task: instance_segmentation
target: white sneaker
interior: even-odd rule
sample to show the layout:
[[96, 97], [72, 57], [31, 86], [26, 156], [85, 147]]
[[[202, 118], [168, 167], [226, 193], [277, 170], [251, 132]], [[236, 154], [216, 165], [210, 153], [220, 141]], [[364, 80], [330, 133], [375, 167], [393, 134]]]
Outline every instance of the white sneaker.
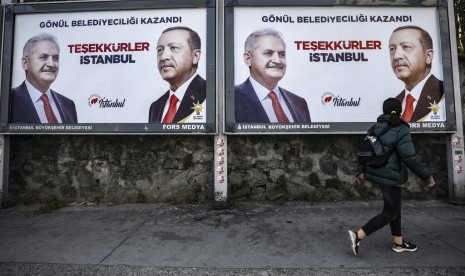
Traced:
[[358, 255], [358, 251], [360, 243], [360, 240], [357, 236], [356, 232], [352, 231], [353, 230], [348, 230], [348, 233], [349, 245], [354, 255]]
[[413, 252], [417, 250], [417, 246], [415, 244], [405, 241], [403, 241], [402, 244], [398, 244], [395, 242], [393, 242], [393, 246], [392, 250], [396, 252], [402, 252], [406, 251], [409, 252]]

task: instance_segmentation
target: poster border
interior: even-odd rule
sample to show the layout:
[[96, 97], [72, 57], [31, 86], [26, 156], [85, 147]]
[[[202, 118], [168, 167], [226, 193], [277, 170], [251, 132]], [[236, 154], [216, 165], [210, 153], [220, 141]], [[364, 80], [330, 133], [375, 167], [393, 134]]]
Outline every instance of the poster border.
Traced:
[[[72, 135], [87, 134], [148, 134], [159, 135], [188, 134], [213, 135], [218, 132], [216, 113], [217, 104], [216, 93], [216, 3], [210, 0], [182, 0], [178, 1], [166, 0], [137, 0], [135, 1], [79, 2], [31, 3], [11, 4], [3, 7], [3, 41], [1, 51], [2, 57], [1, 61], [0, 116], [0, 133], [4, 135], [29, 134], [68, 134]], [[206, 123], [190, 124], [161, 124], [139, 123], [88, 123], [52, 125], [48, 124], [9, 124], [9, 99], [11, 87], [14, 36], [15, 28], [14, 24], [16, 15], [25, 14], [50, 13], [79, 12], [113, 11], [155, 9], [169, 9], [183, 8], [206, 8], [206, 50], [206, 73], [207, 89], [206, 102], [208, 102]]]
[[[406, 3], [402, 4], [387, 3], [383, 1], [367, 4], [366, 1], [355, 1], [350, 5], [340, 4], [338, 0], [334, 0], [330, 4], [329, 1], [311, 0], [295, 0], [283, 1], [271, 0], [266, 2], [258, 0], [228, 0], [225, 2], [224, 17], [226, 23], [224, 27], [225, 39], [225, 93], [224, 102], [225, 110], [224, 129], [226, 134], [319, 134], [364, 133], [374, 122], [325, 122], [302, 124], [250, 124], [236, 123], [234, 119], [234, 105], [228, 103], [234, 103], [234, 89], [235, 83], [234, 76], [235, 72], [234, 63], [234, 9], [237, 7], [293, 7], [297, 6], [308, 7], [316, 6], [336, 7], [436, 7], [438, 12], [442, 62], [443, 79], [445, 98], [445, 103], [453, 103], [446, 111], [446, 121], [442, 122], [416, 122], [410, 124], [412, 133], [454, 133], [457, 129], [457, 121], [455, 111], [453, 107], [455, 104], [454, 89], [452, 73], [452, 57], [450, 41], [450, 31], [448, 23], [448, 6], [446, 0], [427, 0], [413, 4]], [[327, 125], [321, 129], [319, 125]], [[292, 126], [296, 126], [296, 129], [291, 129]], [[244, 126], [249, 127], [244, 130]]]

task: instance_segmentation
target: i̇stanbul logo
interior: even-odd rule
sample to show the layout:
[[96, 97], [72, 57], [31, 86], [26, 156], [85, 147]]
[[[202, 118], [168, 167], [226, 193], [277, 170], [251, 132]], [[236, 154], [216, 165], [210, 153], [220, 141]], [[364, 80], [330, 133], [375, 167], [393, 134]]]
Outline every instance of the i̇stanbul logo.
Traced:
[[91, 107], [95, 105], [97, 105], [101, 98], [98, 94], [92, 94], [88, 99], [88, 105]]
[[327, 105], [329, 103], [335, 98], [334, 94], [330, 93], [331, 92], [327, 92], [323, 94], [321, 98], [321, 101], [323, 105]]
[[100, 97], [100, 95], [96, 94], [92, 94], [88, 99], [88, 103], [90, 107], [96, 106], [99, 108], [123, 108], [125, 104], [126, 99], [124, 97], [123, 101], [119, 101], [119, 99], [114, 100], [108, 99], [104, 97]]
[[322, 95], [321, 100], [321, 101], [323, 105], [327, 105], [331, 104], [335, 107], [351, 107], [360, 106], [361, 97], [358, 97], [358, 99], [354, 99], [353, 97], [350, 97], [350, 99], [343, 98], [339, 96], [340, 95], [336, 96], [335, 95], [329, 92], [327, 92]]

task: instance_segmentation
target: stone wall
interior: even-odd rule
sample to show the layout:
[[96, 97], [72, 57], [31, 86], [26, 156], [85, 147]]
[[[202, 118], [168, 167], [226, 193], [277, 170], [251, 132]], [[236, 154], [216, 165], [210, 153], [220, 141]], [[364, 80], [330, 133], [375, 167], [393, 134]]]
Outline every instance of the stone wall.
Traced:
[[[13, 204], [45, 202], [56, 199], [67, 202], [103, 202], [125, 203], [148, 202], [189, 203], [213, 201], [213, 136], [11, 136], [8, 202]], [[363, 186], [353, 185], [356, 161], [355, 152], [358, 135], [302, 135], [298, 136], [230, 136], [228, 153], [229, 161], [229, 199], [233, 201], [272, 201], [295, 200], [316, 201], [372, 199], [379, 197], [379, 191], [369, 183]], [[444, 136], [414, 135], [420, 158], [437, 179], [441, 190], [433, 193], [425, 192], [418, 178], [411, 176], [405, 190], [405, 195], [410, 198], [446, 197], [447, 187], [447, 163]]]
[[[229, 138], [229, 195], [231, 199], [238, 200], [270, 201], [281, 200], [333, 201], [368, 199], [380, 198], [379, 189], [370, 183], [363, 186], [354, 184], [354, 177], [356, 169], [356, 146], [359, 135], [307, 135], [305, 136], [251, 136], [247, 137], [235, 136]], [[446, 146], [444, 137], [427, 135], [413, 135], [419, 157], [429, 171], [433, 172], [440, 188], [432, 192], [428, 192], [423, 189], [424, 185], [420, 179], [411, 174], [404, 193], [407, 198], [419, 198], [446, 197], [448, 185], [447, 178], [447, 169]]]
[[53, 199], [69, 202], [119, 202], [123, 203], [138, 202], [155, 202], [188, 203], [201, 202], [213, 200], [213, 162], [213, 136], [42, 136], [11, 136], [10, 148], [9, 188], [7, 203], [27, 203], [46, 202]]

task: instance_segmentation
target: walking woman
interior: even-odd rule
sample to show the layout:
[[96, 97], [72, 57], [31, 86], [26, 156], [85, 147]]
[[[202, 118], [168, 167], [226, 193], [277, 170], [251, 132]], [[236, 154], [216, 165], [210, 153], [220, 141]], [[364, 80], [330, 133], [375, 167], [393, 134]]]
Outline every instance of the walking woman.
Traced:
[[404, 122], [401, 118], [402, 107], [400, 101], [394, 98], [389, 98], [383, 102], [383, 114], [378, 117], [374, 129], [374, 133], [378, 134], [383, 131], [386, 127], [390, 127], [385, 134], [380, 137], [385, 152], [394, 149], [389, 159], [387, 164], [381, 167], [372, 167], [359, 164], [357, 168], [356, 182], [364, 185], [365, 179], [377, 184], [380, 188], [383, 196], [384, 206], [382, 212], [371, 219], [363, 226], [354, 230], [349, 230], [348, 233], [351, 251], [358, 256], [360, 242], [368, 236], [388, 224], [390, 225], [391, 231], [393, 238], [393, 245], [392, 249], [396, 252], [401, 252], [408, 251], [412, 252], [417, 250], [417, 246], [403, 239], [401, 231], [401, 185], [407, 181], [408, 177], [407, 167], [425, 182], [428, 188], [432, 188], [436, 185], [433, 177], [425, 170], [417, 159], [408, 124]]

